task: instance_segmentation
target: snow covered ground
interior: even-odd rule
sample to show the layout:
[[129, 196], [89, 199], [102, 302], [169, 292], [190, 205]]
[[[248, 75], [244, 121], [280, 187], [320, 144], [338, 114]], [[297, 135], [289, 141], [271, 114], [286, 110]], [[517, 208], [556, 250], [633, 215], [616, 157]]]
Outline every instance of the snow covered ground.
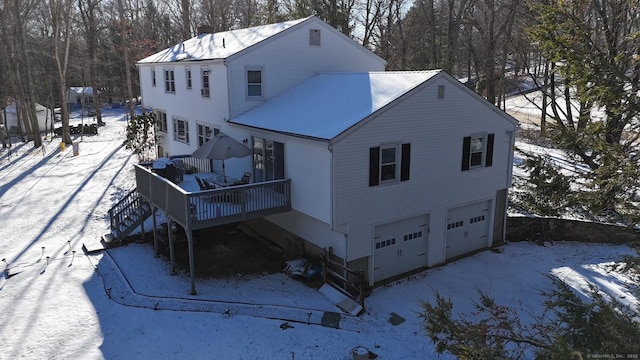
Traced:
[[198, 296], [191, 296], [188, 275], [170, 275], [168, 264], [147, 245], [134, 244], [93, 255], [84, 255], [82, 243], [98, 240], [109, 229], [107, 210], [135, 185], [133, 166], [137, 158], [121, 146], [125, 131], [125, 121], [121, 112], [109, 111], [98, 136], [85, 136], [79, 143], [79, 156], [74, 156], [71, 148], [61, 151], [58, 138], [47, 142], [43, 149], [34, 149], [28, 144], [17, 144], [11, 151], [0, 149], [0, 270], [9, 269], [0, 275], [0, 358], [55, 359], [351, 359], [351, 349], [361, 346], [378, 355], [378, 359], [414, 359], [439, 358], [420, 326], [418, 301], [432, 299], [434, 290], [453, 299], [456, 313], [470, 313], [478, 289], [495, 297], [499, 304], [517, 304], [524, 309], [541, 310], [543, 300], [538, 291], [552, 288], [547, 274], [558, 276], [586, 295], [586, 283], [594, 284], [618, 299], [634, 305], [638, 302], [629, 291], [633, 281], [617, 271], [612, 262], [635, 252], [627, 246], [557, 242], [547, 247], [526, 243], [514, 243], [504, 246], [501, 253], [488, 251], [444, 266], [428, 270], [375, 290], [366, 301], [366, 312], [358, 318], [343, 314], [320, 293], [282, 274], [260, 277], [197, 281]]

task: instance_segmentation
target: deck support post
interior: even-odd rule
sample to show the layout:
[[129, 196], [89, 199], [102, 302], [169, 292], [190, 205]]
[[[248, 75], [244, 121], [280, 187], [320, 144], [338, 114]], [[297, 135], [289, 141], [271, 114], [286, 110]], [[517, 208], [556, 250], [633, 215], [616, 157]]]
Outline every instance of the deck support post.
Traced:
[[193, 237], [193, 232], [190, 228], [186, 231], [187, 235], [188, 244], [189, 262], [190, 273], [191, 285], [191, 295], [196, 295], [197, 293], [195, 287], [195, 267], [194, 260]]
[[145, 201], [140, 196], [138, 199], [138, 216], [140, 220], [141, 218], [141, 225], [140, 223], [141, 229], [141, 240], [144, 241], [145, 239], [145, 232], [144, 221], [145, 221], [143, 217], [144, 212], [143, 208]]
[[159, 257], [159, 249], [158, 242], [157, 229], [157, 225], [156, 216], [157, 208], [156, 206], [152, 204], [152, 209], [153, 229], [153, 240], [155, 253], [155, 257]]
[[167, 224], [168, 228], [168, 237], [170, 254], [170, 258], [171, 274], [174, 275], [176, 274], [175, 265], [175, 259], [174, 244], [172, 226], [173, 228], [173, 222], [172, 218], [168, 217], [167, 220], [168, 220]]

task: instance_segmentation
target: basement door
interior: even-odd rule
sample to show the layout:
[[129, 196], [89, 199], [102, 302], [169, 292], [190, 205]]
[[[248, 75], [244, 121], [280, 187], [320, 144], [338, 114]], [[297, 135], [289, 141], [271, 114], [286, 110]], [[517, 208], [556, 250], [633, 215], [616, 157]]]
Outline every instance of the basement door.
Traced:
[[380, 281], [400, 274], [426, 266], [426, 255], [428, 232], [429, 215], [423, 215], [417, 217], [403, 220], [392, 223], [381, 225], [375, 227], [373, 263], [374, 272], [373, 277], [374, 282]]
[[446, 259], [457, 257], [467, 253], [482, 249], [488, 246], [488, 239], [490, 219], [489, 212], [491, 201], [484, 201], [448, 210], [446, 237]]

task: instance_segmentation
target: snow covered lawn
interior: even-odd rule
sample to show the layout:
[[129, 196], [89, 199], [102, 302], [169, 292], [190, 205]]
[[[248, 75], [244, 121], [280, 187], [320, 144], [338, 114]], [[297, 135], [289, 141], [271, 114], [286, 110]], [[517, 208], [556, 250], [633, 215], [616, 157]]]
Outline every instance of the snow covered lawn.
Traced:
[[109, 229], [107, 211], [121, 196], [134, 187], [133, 165], [137, 159], [121, 146], [125, 129], [122, 114], [110, 112], [97, 136], [83, 136], [78, 157], [68, 148], [61, 153], [57, 140], [47, 141], [45, 151], [22, 144], [14, 146], [10, 158], [7, 149], [0, 149], [0, 259], [0, 270], [10, 269], [0, 275], [0, 358], [121, 359], [350, 359], [352, 348], [363, 346], [383, 359], [414, 359], [437, 358], [430, 340], [425, 336], [417, 316], [419, 300], [432, 300], [434, 289], [454, 300], [455, 313], [470, 312], [478, 289], [495, 297], [497, 302], [535, 311], [541, 309], [543, 300], [538, 291], [552, 288], [547, 274], [558, 276], [586, 295], [586, 284], [591, 283], [620, 300], [632, 304], [639, 303], [628, 290], [636, 285], [611, 263], [635, 252], [627, 246], [569, 243], [560, 242], [544, 247], [528, 243], [514, 243], [504, 246], [501, 253], [489, 251], [417, 274], [374, 291], [366, 301], [367, 312], [358, 318], [342, 314], [337, 321], [334, 313], [340, 313], [322, 294], [282, 274], [257, 277], [197, 281], [198, 296], [189, 296], [189, 280], [186, 274], [170, 275], [168, 264], [147, 245], [134, 244], [87, 257], [81, 250], [83, 242], [97, 241]]

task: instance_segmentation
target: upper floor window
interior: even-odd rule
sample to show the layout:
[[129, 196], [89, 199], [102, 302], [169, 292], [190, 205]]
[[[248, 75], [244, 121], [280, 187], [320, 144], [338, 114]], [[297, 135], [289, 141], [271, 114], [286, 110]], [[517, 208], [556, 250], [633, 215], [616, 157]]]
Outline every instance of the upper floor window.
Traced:
[[186, 67], [185, 72], [186, 84], [186, 88], [189, 90], [193, 89], [192, 88], [192, 80], [191, 69], [190, 67]]
[[220, 132], [220, 130], [216, 128], [212, 128], [210, 125], [201, 123], [197, 123], [198, 139], [198, 146], [201, 146], [209, 140]]
[[201, 71], [202, 82], [201, 95], [204, 97], [210, 97], [210, 70], [207, 68], [202, 68]]
[[466, 171], [472, 168], [483, 167], [488, 167], [492, 166], [494, 139], [494, 134], [484, 134], [482, 135], [476, 135], [464, 137], [463, 141], [462, 162], [462, 171]]
[[156, 75], [155, 68], [151, 68], [151, 76], [152, 86], [156, 87]]
[[167, 132], [168, 129], [167, 124], [167, 116], [166, 112], [161, 111], [157, 111], [156, 114], [156, 131]]
[[165, 92], [174, 93], [175, 93], [175, 79], [174, 70], [172, 69], [165, 69], [164, 72], [165, 88]]
[[390, 145], [386, 145], [370, 148], [369, 181], [369, 186], [376, 186], [382, 183], [389, 183], [399, 181], [405, 181], [409, 179], [411, 144], [406, 142], [405, 144]]
[[257, 98], [261, 99], [263, 96], [263, 76], [262, 69], [258, 69], [254, 68], [255, 69], [247, 69], [246, 75], [247, 83], [247, 96], [250, 98]]
[[189, 129], [187, 120], [174, 117], [173, 120], [173, 126], [174, 140], [182, 142], [189, 144]]

